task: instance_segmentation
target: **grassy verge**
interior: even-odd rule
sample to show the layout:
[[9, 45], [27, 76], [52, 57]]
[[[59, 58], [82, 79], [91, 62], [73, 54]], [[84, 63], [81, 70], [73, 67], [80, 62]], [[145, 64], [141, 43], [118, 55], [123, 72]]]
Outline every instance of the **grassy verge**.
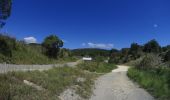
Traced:
[[[12, 73], [4, 74], [0, 75], [0, 99], [5, 100], [29, 100], [58, 100], [58, 96], [66, 89], [70, 87], [76, 85], [74, 86], [80, 87], [76, 89], [78, 94], [82, 97], [84, 98], [88, 98], [92, 93], [92, 91], [91, 89], [94, 82], [93, 81], [96, 76], [97, 75], [86, 73], [84, 71], [67, 67], [63, 67], [61, 68], [54, 68], [47, 71], [39, 72], [41, 71], [23, 72], [10, 72]], [[23, 80], [27, 80], [36, 84], [43, 87], [45, 90], [40, 91], [35, 89], [35, 88], [28, 86], [23, 83]], [[79, 82], [78, 83], [77, 78], [83, 78], [86, 80], [82, 82]]]
[[135, 81], [142, 87], [146, 89], [158, 99], [161, 100], [170, 100], [170, 70], [168, 69], [162, 69], [146, 70], [139, 70], [134, 68], [130, 68], [128, 71], [128, 76]]
[[78, 68], [85, 70], [87, 70], [91, 72], [104, 73], [106, 73], [111, 71], [116, 68], [117, 68], [117, 66], [113, 64], [106, 63], [102, 62], [101, 63], [95, 62], [82, 62], [84, 63], [80, 63], [78, 66]]
[[52, 64], [60, 62], [62, 63], [64, 62], [75, 61], [76, 59], [76, 58], [71, 56], [71, 51], [67, 49], [63, 48], [60, 48], [60, 49], [57, 56], [58, 56], [58, 59], [55, 59], [47, 56], [45, 52], [47, 50], [40, 44], [27, 44], [22, 41], [19, 41], [14, 38], [4, 34], [0, 34], [0, 63], [17, 64]]

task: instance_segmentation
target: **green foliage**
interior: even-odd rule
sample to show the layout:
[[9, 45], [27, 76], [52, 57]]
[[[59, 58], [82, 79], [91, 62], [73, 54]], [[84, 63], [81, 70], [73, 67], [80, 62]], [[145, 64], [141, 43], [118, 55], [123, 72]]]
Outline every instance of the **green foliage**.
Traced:
[[16, 39], [9, 36], [0, 34], [0, 63], [7, 62], [5, 63], [22, 64], [50, 64], [54, 63], [63, 62], [73, 61], [77, 60], [77, 59], [71, 56], [71, 54], [70, 50], [66, 49], [60, 49], [58, 56], [59, 56], [59, 59], [56, 59], [50, 58], [44, 54], [44, 47], [43, 47], [39, 44], [26, 44], [22, 41], [17, 41]]
[[98, 56], [102, 56], [107, 57], [109, 56], [109, 52], [111, 51], [102, 49], [91, 48], [87, 48], [83, 49], [75, 49], [71, 51], [73, 56], [83, 56], [81, 57], [85, 56], [89, 56], [94, 58]]
[[141, 62], [143, 59], [143, 57], [141, 57], [135, 60], [132, 60], [126, 63], [126, 65], [131, 66], [138, 66]]
[[147, 70], [160, 67], [159, 65], [162, 63], [161, 59], [158, 55], [152, 54], [147, 54], [141, 61], [137, 66], [136, 64], [136, 68], [143, 69], [143, 70]]
[[112, 49], [110, 52], [110, 54], [118, 53], [120, 51], [116, 49]]
[[[9, 99], [5, 99], [10, 97], [13, 100], [22, 100], [20, 99], [29, 100], [59, 100], [58, 96], [61, 93], [66, 89], [70, 87], [75, 86], [77, 87], [76, 90], [80, 95], [81, 96], [85, 98], [89, 98], [92, 93], [92, 86], [94, 83], [94, 78], [97, 76], [94, 74], [86, 73], [83, 71], [75, 68], [65, 67], [61, 67], [59, 68], [55, 68], [45, 71], [40, 72], [42, 71], [16, 72], [11, 72], [5, 75], [0, 75], [0, 97], [4, 97], [3, 98], [2, 100], [7, 100]], [[23, 80], [27, 80], [34, 83], [35, 84], [40, 86], [46, 90], [43, 90], [39, 91], [34, 88], [24, 84], [23, 81]], [[86, 80], [83, 82], [78, 82], [77, 79], [79, 78], [83, 78]]]
[[106, 63], [102, 62], [103, 63], [93, 62], [82, 62], [84, 63], [80, 63], [78, 66], [78, 68], [85, 70], [87, 70], [91, 72], [105, 73], [109, 72], [116, 68], [117, 68], [117, 66], [113, 64]]
[[62, 58], [71, 57], [71, 51], [69, 49], [63, 48], [61, 50], [60, 48], [59, 57]]
[[112, 49], [110, 52], [110, 56], [109, 63], [113, 63], [118, 64], [120, 59], [121, 54], [120, 51], [119, 51], [116, 49]]
[[11, 99], [10, 96], [10, 84], [9, 83], [10, 81], [6, 75], [0, 75], [0, 80], [4, 82], [0, 82], [0, 100], [10, 100]]
[[111, 58], [110, 56], [109, 63], [113, 63], [118, 64], [121, 62], [121, 58], [118, 56], [112, 56]]
[[170, 61], [170, 50], [168, 51], [167, 51], [165, 56], [164, 61]]
[[169, 76], [170, 70], [168, 69], [157, 69], [149, 71], [150, 70], [145, 71], [147, 70], [141, 70], [133, 68], [130, 68], [128, 71], [128, 76], [132, 79], [138, 83], [144, 88], [148, 90], [150, 92], [156, 97], [161, 100], [169, 100], [170, 98], [170, 86], [169, 88], [170, 83], [169, 79], [170, 75]]
[[8, 37], [10, 36], [0, 35], [0, 53], [5, 56], [10, 57], [12, 56], [12, 50], [15, 49], [16, 44], [16, 40], [13, 38]]
[[11, 12], [11, 8], [12, 4], [11, 0], [0, 0], [0, 28], [2, 28], [5, 24], [4, 20], [5, 20], [10, 16]]
[[136, 59], [140, 57], [142, 53], [142, 47], [136, 43], [132, 43], [130, 48], [129, 53], [132, 57], [132, 59]]
[[14, 55], [11, 57], [11, 63], [20, 64], [45, 64], [56, 63], [57, 61], [53, 59], [49, 59], [47, 56], [42, 53], [41, 47], [39, 47], [28, 45], [23, 45], [23, 47], [20, 43], [19, 45], [20, 49], [16, 50], [13, 50], [12, 54]]
[[165, 52], [169, 50], [170, 50], [170, 45], [166, 45], [168, 46], [162, 47], [162, 51]]
[[150, 41], [144, 45], [144, 52], [151, 53], [159, 53], [161, 50], [161, 48], [159, 44], [156, 40], [152, 40]]
[[[153, 53], [159, 55], [161, 52], [161, 48], [157, 41], [156, 40], [152, 40], [150, 41], [143, 46], [144, 45], [140, 45], [136, 43], [132, 43], [130, 48], [124, 48], [120, 50], [112, 50], [115, 52], [110, 52], [110, 58], [109, 62], [112, 63], [120, 64], [129, 62], [137, 59], [144, 56], [149, 53]], [[164, 54], [162, 52], [161, 56], [162, 58]], [[165, 47], [164, 50], [165, 50], [169, 47]]]
[[94, 60], [97, 62], [104, 62], [105, 58], [106, 57], [101, 56], [97, 56], [97, 58], [96, 56]]
[[58, 56], [59, 50], [60, 52], [60, 47], [64, 46], [63, 45], [63, 41], [59, 39], [56, 35], [51, 35], [47, 37], [46, 37], [43, 43], [42, 42], [42, 46], [46, 49], [46, 53], [49, 57], [53, 58], [57, 58]]

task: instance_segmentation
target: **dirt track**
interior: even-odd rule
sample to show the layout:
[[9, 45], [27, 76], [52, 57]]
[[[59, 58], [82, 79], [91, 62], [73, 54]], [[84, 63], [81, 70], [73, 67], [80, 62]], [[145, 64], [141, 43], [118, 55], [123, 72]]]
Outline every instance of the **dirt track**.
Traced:
[[143, 89], [138, 87], [138, 85], [134, 84], [126, 75], [128, 68], [127, 66], [118, 66], [118, 68], [114, 70], [110, 73], [104, 75], [98, 78], [95, 83], [96, 84], [95, 86], [94, 93], [90, 99], [91, 100], [154, 100], [154, 98], [147, 92]]

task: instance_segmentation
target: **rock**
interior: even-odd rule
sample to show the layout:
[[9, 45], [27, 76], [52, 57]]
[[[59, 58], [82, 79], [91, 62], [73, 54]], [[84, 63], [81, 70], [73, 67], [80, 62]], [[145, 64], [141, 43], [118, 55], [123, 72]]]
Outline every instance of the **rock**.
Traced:
[[87, 80], [84, 78], [79, 77], [81, 78], [77, 78], [77, 82], [85, 82]]

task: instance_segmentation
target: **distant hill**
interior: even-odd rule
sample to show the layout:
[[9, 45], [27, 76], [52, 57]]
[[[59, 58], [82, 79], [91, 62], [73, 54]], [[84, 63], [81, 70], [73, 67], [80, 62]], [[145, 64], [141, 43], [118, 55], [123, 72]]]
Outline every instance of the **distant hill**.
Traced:
[[110, 50], [101, 49], [95, 48], [78, 48], [80, 49], [75, 49], [71, 50], [72, 54], [72, 55], [77, 56], [88, 56], [93, 57], [100, 56], [109, 57], [110, 51]]

